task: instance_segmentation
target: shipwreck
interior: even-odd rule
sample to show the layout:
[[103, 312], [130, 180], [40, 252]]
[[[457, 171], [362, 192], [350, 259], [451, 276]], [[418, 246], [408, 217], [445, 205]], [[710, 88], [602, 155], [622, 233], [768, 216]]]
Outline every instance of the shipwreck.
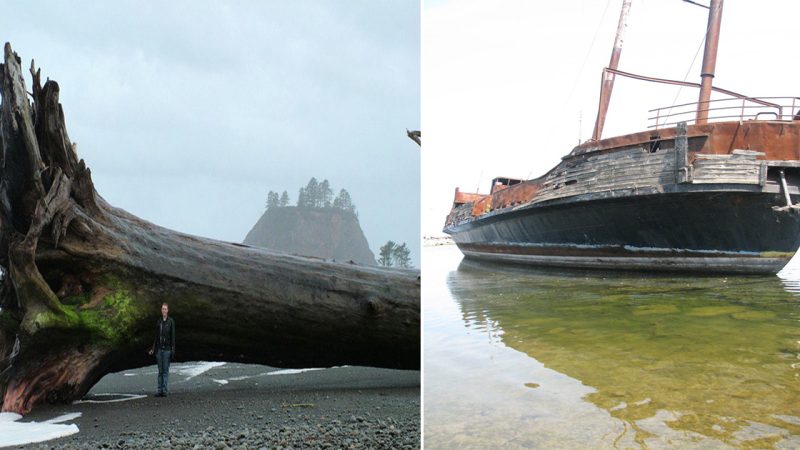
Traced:
[[[723, 6], [723, 0], [711, 0], [700, 84], [668, 80], [626, 73], [617, 69], [622, 47], [622, 36], [631, 0], [624, 0], [610, 65], [604, 69], [598, 112], [592, 138], [574, 148], [558, 165], [539, 178], [527, 180], [495, 177], [488, 195], [457, 191], [444, 228], [466, 257], [515, 263], [582, 268], [748, 273], [777, 273], [792, 258], [800, 242], [800, 97], [755, 98], [712, 86]], [[651, 110], [651, 125], [647, 130], [604, 139], [602, 131], [616, 75], [647, 81], [697, 87], [701, 91], [697, 102]], [[711, 99], [712, 90], [720, 97]]]

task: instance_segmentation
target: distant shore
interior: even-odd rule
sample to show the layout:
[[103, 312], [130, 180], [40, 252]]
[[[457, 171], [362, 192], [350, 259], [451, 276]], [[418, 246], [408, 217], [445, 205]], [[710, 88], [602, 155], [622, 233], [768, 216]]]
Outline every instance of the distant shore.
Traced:
[[166, 398], [153, 397], [157, 373], [154, 366], [108, 375], [96, 385], [83, 401], [68, 405], [47, 405], [37, 409], [20, 421], [41, 423], [69, 413], [81, 413], [72, 421], [81, 431], [69, 436], [14, 448], [162, 448], [182, 449], [205, 448], [222, 449], [297, 448], [420, 448], [420, 372], [357, 367], [346, 367], [311, 370], [283, 370], [264, 366], [226, 363], [186, 363], [173, 365], [170, 377], [170, 395]]
[[450, 236], [423, 236], [423, 247], [428, 247], [450, 245], [455, 245], [455, 243]]

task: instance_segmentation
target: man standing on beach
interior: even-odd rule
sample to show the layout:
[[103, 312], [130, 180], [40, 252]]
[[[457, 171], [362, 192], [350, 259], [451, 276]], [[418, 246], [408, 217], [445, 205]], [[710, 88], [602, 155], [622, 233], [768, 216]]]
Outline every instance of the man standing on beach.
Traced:
[[162, 397], [168, 396], [168, 381], [170, 360], [174, 359], [175, 351], [175, 327], [174, 320], [168, 316], [168, 306], [166, 302], [161, 305], [161, 311], [162, 317], [158, 321], [156, 338], [149, 352], [150, 356], [155, 353], [158, 367], [158, 392], [155, 396]]

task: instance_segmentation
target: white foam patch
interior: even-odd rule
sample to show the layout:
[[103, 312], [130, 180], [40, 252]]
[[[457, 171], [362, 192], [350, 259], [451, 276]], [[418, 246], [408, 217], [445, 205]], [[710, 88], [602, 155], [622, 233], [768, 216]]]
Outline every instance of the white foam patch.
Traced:
[[43, 423], [56, 424], [73, 420], [81, 416], [83, 414], [79, 412], [75, 413], [68, 413], [57, 417], [52, 419], [47, 420]]
[[[296, 374], [304, 372], [320, 370], [324, 370], [326, 368], [306, 368], [304, 369], [286, 369], [278, 370], [270, 372], [262, 372], [258, 374], [252, 375], [246, 375], [234, 377], [230, 378], [226, 380], [222, 380], [214, 379], [214, 381], [220, 384], [227, 384], [232, 381], [241, 381], [254, 378], [261, 377], [267, 375], [287, 375]], [[345, 368], [351, 366], [336, 366], [330, 368]]]
[[92, 398], [93, 399], [75, 401], [74, 404], [85, 403], [109, 403], [120, 402], [138, 399], [142, 398], [146, 398], [146, 395], [136, 394], [127, 394], [105, 393], [92, 395], [95, 397], [100, 397], [107, 396], [116, 397], [107, 400]]
[[258, 377], [266, 375], [269, 375], [269, 372], [264, 372], [254, 375], [250, 375], [240, 376], [227, 379], [230, 381], [240, 381], [244, 380]]
[[15, 413], [4, 412], [0, 414], [0, 447], [20, 445], [41, 442], [71, 435], [79, 432], [78, 427], [74, 424], [61, 424], [60, 422], [68, 421], [80, 417], [81, 413], [69, 413], [46, 421], [41, 423], [37, 422], [18, 422], [23, 417]]
[[305, 369], [289, 369], [279, 370], [267, 373], [267, 375], [285, 375], [296, 374], [304, 372], [320, 370], [323, 370], [323, 368], [307, 368]]
[[213, 368], [222, 366], [226, 364], [225, 362], [198, 362], [200, 363], [189, 364], [185, 364], [180, 367], [175, 368], [178, 374], [187, 376], [187, 380], [195, 377]]

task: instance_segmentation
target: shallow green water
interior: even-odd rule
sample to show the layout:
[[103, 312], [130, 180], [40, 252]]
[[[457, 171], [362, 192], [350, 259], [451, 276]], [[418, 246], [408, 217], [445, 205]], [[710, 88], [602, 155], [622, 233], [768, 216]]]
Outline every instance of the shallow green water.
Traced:
[[[794, 291], [797, 278], [791, 271], [783, 277], [696, 277], [588, 272], [567, 273], [461, 262], [455, 248], [429, 249], [425, 257], [425, 448], [493, 446], [559, 448], [800, 448], [800, 298]], [[443, 287], [427, 289], [428, 283], [444, 283]]]

